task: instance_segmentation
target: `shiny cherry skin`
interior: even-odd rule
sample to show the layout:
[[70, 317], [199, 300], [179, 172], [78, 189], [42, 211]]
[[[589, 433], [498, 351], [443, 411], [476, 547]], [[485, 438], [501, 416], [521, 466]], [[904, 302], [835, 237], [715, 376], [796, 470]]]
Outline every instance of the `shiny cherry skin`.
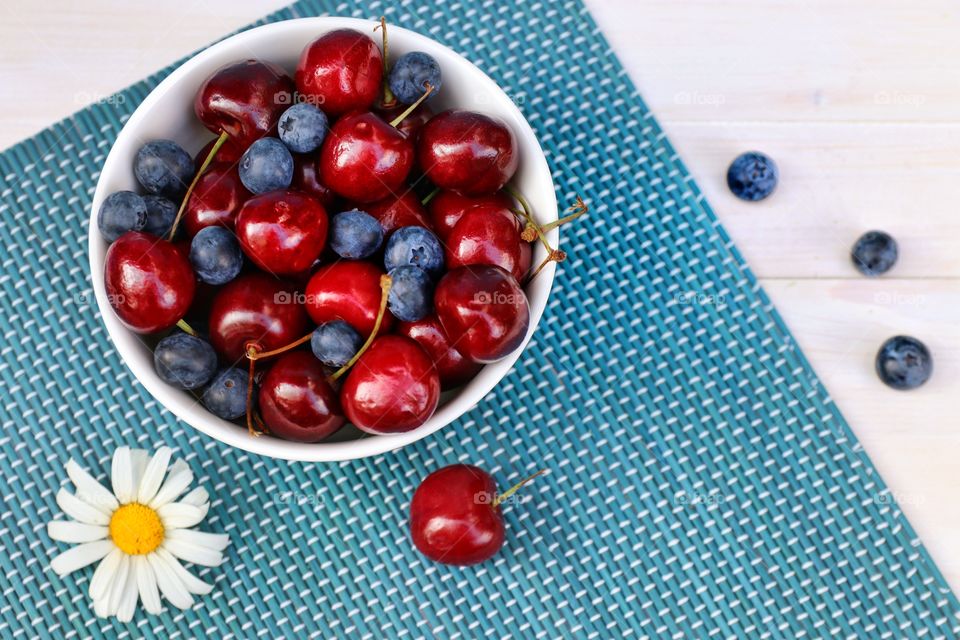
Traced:
[[239, 177], [236, 165], [223, 162], [216, 162], [200, 177], [190, 197], [184, 212], [183, 224], [191, 238], [202, 229], [209, 226], [220, 225], [232, 230], [234, 229], [237, 216], [242, 206], [252, 195], [243, 185]]
[[514, 277], [500, 267], [485, 265], [471, 265], [450, 270], [438, 283], [434, 296], [434, 304], [438, 318], [451, 341], [461, 353], [475, 362], [490, 363], [502, 359], [517, 349], [525, 338], [530, 322], [529, 304], [524, 292]]
[[435, 313], [431, 313], [417, 322], [402, 322], [397, 325], [396, 333], [413, 339], [427, 352], [434, 362], [440, 378], [442, 390], [448, 390], [462, 385], [470, 380], [478, 373], [483, 366], [464, 357], [450, 342]]
[[492, 557], [501, 549], [505, 538], [505, 526], [500, 506], [493, 503], [497, 494], [497, 484], [490, 475], [478, 467], [462, 464], [455, 464], [435, 471], [424, 479], [415, 492], [410, 504], [410, 528], [414, 544], [419, 551], [432, 560], [446, 564], [464, 566], [476, 564]]
[[290, 190], [268, 192], [251, 198], [241, 208], [236, 221], [236, 230], [243, 252], [261, 269], [276, 275], [295, 275], [309, 269], [319, 257], [326, 245], [328, 225], [327, 215], [322, 205], [310, 195]]
[[196, 280], [185, 252], [177, 245], [142, 232], [128, 232], [111, 244], [105, 256], [104, 282], [108, 300], [122, 323], [136, 333], [153, 333], [173, 327], [189, 310], [195, 294]]
[[270, 368], [261, 382], [258, 398], [258, 406], [264, 421], [272, 434], [284, 439], [308, 443], [321, 441], [333, 434], [344, 424], [345, 418], [340, 407], [338, 394], [329, 383], [323, 365], [308, 351], [293, 351], [282, 355]]
[[420, 130], [417, 143], [417, 158], [427, 178], [436, 186], [470, 196], [496, 193], [509, 181], [517, 169], [519, 158], [516, 140], [508, 125], [496, 119], [479, 113], [462, 110], [448, 110], [435, 116]]
[[350, 370], [341, 390], [340, 399], [347, 417], [353, 425], [367, 433], [382, 435], [406, 432], [421, 426], [432, 416], [438, 405], [440, 390], [439, 376], [431, 358], [416, 341], [403, 336], [385, 335], [376, 338]]
[[297, 90], [302, 97], [321, 108], [328, 116], [335, 117], [348, 112], [369, 109], [379, 97], [382, 87], [383, 60], [379, 47], [369, 36], [348, 28], [327, 32], [309, 44], [302, 50], [295, 76]]
[[519, 281], [529, 266], [522, 264], [522, 245], [528, 244], [521, 239], [516, 217], [513, 213], [496, 205], [488, 205], [474, 206], [465, 212], [456, 224], [446, 240], [445, 246], [446, 264], [449, 269], [474, 264], [498, 266], [509, 272]]
[[309, 194], [319, 201], [328, 212], [333, 211], [337, 198], [336, 194], [328, 187], [322, 183], [319, 172], [319, 156], [315, 153], [308, 154], [294, 154], [294, 173], [292, 187], [296, 190]]
[[347, 114], [336, 122], [327, 134], [320, 152], [320, 174], [323, 183], [340, 196], [359, 203], [373, 202], [402, 191], [414, 161], [414, 145], [404, 134], [371, 112]]
[[[306, 288], [306, 309], [314, 323], [318, 325], [337, 319], [345, 321], [365, 337], [369, 336], [375, 324], [379, 309], [381, 297], [380, 279], [385, 271], [370, 262], [362, 261], [343, 260], [319, 268], [311, 277]], [[384, 316], [381, 326], [381, 333], [387, 333], [391, 328], [395, 318], [387, 311]]]
[[272, 63], [252, 59], [228, 64], [215, 71], [202, 85], [195, 98], [194, 109], [198, 118], [209, 130], [218, 135], [226, 131], [230, 145], [237, 150], [246, 149], [252, 142], [274, 132], [281, 115], [292, 102], [295, 89], [293, 81], [281, 67]]
[[392, 195], [372, 203], [356, 205], [362, 210], [368, 213], [379, 221], [384, 231], [385, 239], [398, 228], [406, 226], [420, 226], [432, 230], [432, 225], [422, 204], [414, 191], [404, 185], [400, 196]]
[[274, 350], [295, 341], [307, 333], [309, 320], [303, 305], [291, 286], [269, 275], [254, 272], [243, 274], [225, 285], [218, 291], [212, 302], [209, 319], [209, 335], [212, 346], [228, 364], [236, 364], [245, 358], [247, 342], [257, 343], [262, 351]]
[[464, 196], [452, 191], [440, 191], [429, 201], [428, 210], [435, 231], [440, 239], [444, 240], [448, 237], [454, 226], [466, 210], [478, 205], [492, 205], [509, 211], [515, 206], [513, 200], [509, 195], [502, 191], [487, 195], [475, 197]]

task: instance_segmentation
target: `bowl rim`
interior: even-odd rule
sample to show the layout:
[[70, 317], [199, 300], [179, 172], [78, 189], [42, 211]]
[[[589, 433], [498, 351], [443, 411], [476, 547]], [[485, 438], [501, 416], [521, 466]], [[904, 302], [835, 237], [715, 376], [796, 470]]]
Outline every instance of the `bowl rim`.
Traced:
[[[163, 383], [152, 369], [142, 371], [134, 356], [134, 342], [141, 338], [121, 323], [108, 301], [102, 277], [106, 247], [99, 235], [96, 222], [98, 206], [106, 196], [105, 177], [114, 174], [120, 161], [119, 143], [133, 133], [167, 91], [184, 80], [197, 68], [212, 62], [228, 49], [242, 47], [256, 39], [289, 36], [291, 32], [313, 28], [312, 39], [340, 27], [362, 31], [380, 23], [370, 20], [328, 16], [284, 20], [245, 30], [221, 40], [187, 59], [156, 86], [136, 108], [118, 134], [101, 168], [91, 205], [88, 235], [88, 249], [91, 278], [99, 312], [121, 359], [132, 375], [160, 405], [189, 426], [222, 443], [248, 452], [273, 458], [303, 462], [341, 462], [385, 454], [422, 439], [459, 419], [486, 397], [507, 375], [526, 348], [548, 304], [556, 271], [556, 263], [550, 261], [537, 277], [543, 285], [542, 305], [531, 303], [529, 328], [522, 344], [506, 358], [485, 367], [478, 376], [493, 366], [499, 374], [486, 376], [481, 387], [459, 387], [454, 397], [440, 407], [423, 426], [405, 433], [364, 437], [353, 440], [333, 442], [302, 443], [271, 437], [251, 437], [246, 430], [208, 413], [192, 395]], [[551, 172], [538, 138], [518, 107], [500, 86], [469, 60], [441, 43], [417, 32], [390, 24], [391, 39], [410, 40], [413, 45], [429, 43], [428, 48], [437, 49], [473, 68], [488, 92], [497, 98], [491, 103], [510, 112], [514, 134], [532, 144], [538, 152], [533, 158], [523, 158], [533, 174], [543, 173], [553, 185]], [[558, 218], [556, 193], [551, 189], [540, 196], [549, 200], [550, 207], [534, 212], [541, 223]], [[554, 227], [547, 235], [552, 246], [559, 245], [559, 229]], [[189, 401], [177, 402], [174, 393]]]

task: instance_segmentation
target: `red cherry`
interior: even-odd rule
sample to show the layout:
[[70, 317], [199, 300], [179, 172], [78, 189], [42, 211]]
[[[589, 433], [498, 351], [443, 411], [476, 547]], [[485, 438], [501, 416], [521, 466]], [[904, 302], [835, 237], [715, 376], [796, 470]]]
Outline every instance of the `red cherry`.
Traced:
[[520, 255], [519, 268], [520, 276], [517, 278], [518, 282], [523, 282], [529, 273], [532, 265], [532, 247], [530, 243], [523, 241], [520, 244]]
[[416, 194], [404, 185], [402, 196], [392, 195], [372, 203], [358, 205], [358, 208], [368, 213], [379, 221], [384, 231], [385, 238], [398, 228], [406, 226], [421, 226], [431, 230], [433, 225], [431, 224], [424, 208]]
[[414, 148], [412, 143], [405, 135], [373, 113], [365, 112], [345, 115], [335, 123], [326, 136], [320, 154], [320, 173], [323, 183], [339, 195], [355, 202], [365, 203], [382, 199], [393, 193], [400, 192], [413, 165]]
[[194, 189], [190, 195], [185, 209], [183, 222], [191, 238], [203, 228], [219, 224], [231, 230], [235, 228], [235, 221], [241, 207], [251, 196], [241, 182], [236, 165], [223, 162], [216, 162], [200, 177]]
[[465, 212], [456, 224], [446, 240], [445, 249], [447, 268], [452, 268], [474, 264], [498, 266], [509, 272], [518, 280], [523, 276], [529, 264], [525, 268], [522, 263], [521, 246], [527, 244], [521, 240], [517, 219], [513, 213], [496, 205], [487, 204], [474, 207]]
[[204, 125], [216, 135], [226, 131], [231, 146], [236, 149], [246, 149], [252, 142], [275, 131], [280, 116], [291, 103], [295, 88], [293, 81], [282, 68], [275, 64], [256, 60], [247, 60], [225, 65], [216, 71], [203, 83], [195, 98], [194, 108], [197, 116]]
[[412, 323], [402, 322], [398, 324], [396, 333], [414, 339], [428, 353], [437, 368], [443, 390], [447, 390], [461, 385], [473, 378], [483, 366], [468, 359], [455, 348], [451, 344], [436, 315], [430, 314], [420, 320]]
[[[345, 321], [364, 336], [368, 336], [372, 331], [376, 321], [381, 299], [380, 277], [385, 273], [374, 264], [363, 261], [341, 261], [322, 267], [315, 272], [308, 282], [306, 290], [306, 309], [314, 323], [320, 324], [337, 319]], [[388, 311], [383, 318], [381, 331], [385, 333], [392, 327], [394, 318]]]
[[272, 434], [285, 439], [301, 442], [318, 442], [333, 434], [344, 424], [345, 418], [341, 409], [337, 392], [332, 388], [322, 365], [310, 352], [294, 351], [283, 355], [273, 364], [262, 381], [259, 392], [259, 407], [264, 421]]
[[245, 359], [247, 342], [257, 343], [263, 351], [277, 349], [290, 343], [304, 335], [308, 328], [308, 317], [300, 301], [289, 285], [263, 273], [250, 273], [241, 275], [221, 288], [213, 300], [209, 320], [209, 332], [211, 344], [220, 355], [231, 364]]
[[376, 43], [366, 35], [352, 29], [343, 29], [328, 32], [303, 48], [295, 74], [297, 89], [301, 96], [321, 108], [326, 114], [334, 117], [350, 111], [364, 110], [370, 108], [379, 96], [382, 82], [382, 55]]
[[433, 414], [439, 402], [440, 382], [436, 368], [429, 356], [417, 342], [404, 336], [387, 335], [376, 338], [349, 372], [341, 390], [341, 403], [350, 422], [363, 431], [373, 434], [390, 434], [410, 431], [424, 424]]
[[464, 195], [476, 195], [491, 194], [502, 188], [510, 179], [517, 169], [519, 158], [516, 141], [509, 127], [501, 121], [479, 113], [460, 110], [449, 110], [434, 116], [420, 131], [417, 146], [417, 157], [428, 179], [437, 187], [456, 191]]
[[320, 255], [326, 244], [328, 220], [323, 206], [309, 195], [288, 190], [270, 192], [251, 198], [245, 203], [237, 217], [236, 226], [237, 235], [244, 252], [257, 266], [271, 273], [281, 275], [294, 275], [309, 269]]
[[500, 267], [483, 265], [470, 265], [449, 271], [438, 283], [434, 297], [434, 303], [437, 315], [450, 340], [462, 354], [476, 362], [489, 363], [503, 358], [518, 348], [525, 338], [529, 325], [529, 306], [526, 296], [514, 277]]
[[335, 193], [322, 183], [319, 173], [319, 154], [312, 153], [310, 154], [294, 154], [294, 172], [292, 187], [297, 190], [311, 195], [328, 210], [332, 210], [337, 198]]
[[418, 550], [432, 560], [447, 564], [465, 566], [485, 561], [497, 553], [503, 545], [505, 537], [504, 522], [500, 506], [496, 504], [497, 488], [495, 480], [487, 473], [478, 467], [462, 464], [455, 464], [435, 471], [425, 478], [415, 492], [410, 505], [410, 525], [413, 542]]
[[[215, 163], [223, 163], [229, 166], [239, 162], [244, 150], [240, 149], [228, 139], [222, 144], [215, 157]], [[218, 140], [215, 138], [207, 143], [194, 157], [195, 170], [198, 171]], [[214, 168], [211, 165], [210, 169]]]
[[142, 232], [128, 232], [111, 244], [105, 256], [104, 282], [108, 300], [122, 323], [133, 331], [140, 333], [153, 333], [172, 327], [186, 314], [192, 303], [196, 286], [196, 279], [185, 253], [172, 243]]
[[429, 202], [428, 209], [435, 231], [442, 241], [448, 237], [454, 226], [466, 210], [474, 206], [485, 205], [493, 205], [508, 211], [514, 207], [513, 199], [503, 191], [499, 191], [493, 194], [475, 197], [464, 196], [452, 191], [440, 191]]

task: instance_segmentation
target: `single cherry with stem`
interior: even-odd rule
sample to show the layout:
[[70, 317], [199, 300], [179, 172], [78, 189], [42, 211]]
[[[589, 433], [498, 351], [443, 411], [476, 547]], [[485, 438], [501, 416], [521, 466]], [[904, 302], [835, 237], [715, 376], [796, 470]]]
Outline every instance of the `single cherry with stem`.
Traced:
[[485, 561], [495, 555], [502, 548], [505, 538], [505, 528], [501, 506], [526, 484], [547, 470], [541, 470], [520, 481], [502, 494], [498, 494], [495, 479], [485, 471], [472, 465], [456, 464], [439, 469], [427, 476], [416, 490], [410, 504], [410, 529], [414, 544], [419, 551], [432, 560], [451, 565], [466, 566]]

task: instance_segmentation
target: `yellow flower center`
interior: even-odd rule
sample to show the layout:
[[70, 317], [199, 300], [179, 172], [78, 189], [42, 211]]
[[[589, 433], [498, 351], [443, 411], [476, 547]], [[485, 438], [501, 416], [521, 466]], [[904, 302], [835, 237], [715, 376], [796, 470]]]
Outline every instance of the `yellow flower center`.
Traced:
[[164, 538], [164, 527], [156, 511], [148, 506], [135, 502], [121, 506], [113, 513], [109, 525], [110, 536], [115, 544], [125, 553], [129, 555], [145, 555], [155, 550], [162, 542]]

